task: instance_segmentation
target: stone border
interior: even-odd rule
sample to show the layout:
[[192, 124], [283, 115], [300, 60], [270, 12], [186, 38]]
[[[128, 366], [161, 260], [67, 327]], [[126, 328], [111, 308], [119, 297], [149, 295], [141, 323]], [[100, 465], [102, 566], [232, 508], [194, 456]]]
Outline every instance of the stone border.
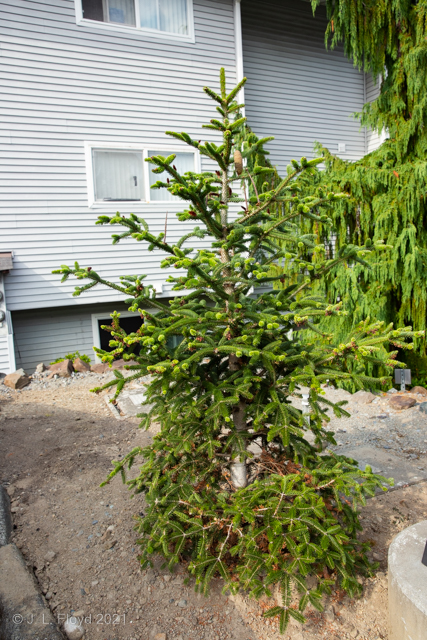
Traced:
[[0, 485], [0, 640], [64, 640], [64, 636], [61, 631], [39, 589], [35, 577], [29, 570], [21, 553], [14, 543], [10, 543], [10, 536], [12, 529], [12, 522], [9, 498], [3, 486]]

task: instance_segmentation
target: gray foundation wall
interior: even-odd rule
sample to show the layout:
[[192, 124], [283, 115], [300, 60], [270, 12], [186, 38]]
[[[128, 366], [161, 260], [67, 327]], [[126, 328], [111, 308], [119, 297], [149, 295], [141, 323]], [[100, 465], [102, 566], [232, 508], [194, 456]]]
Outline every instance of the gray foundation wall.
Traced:
[[128, 308], [121, 303], [103, 304], [82, 306], [78, 308], [72, 307], [65, 307], [49, 309], [18, 311], [13, 313], [13, 320], [16, 362], [17, 369], [21, 367], [29, 374], [33, 373], [37, 365], [41, 362], [48, 364], [54, 360], [68, 353], [78, 351], [91, 357], [93, 363], [95, 359], [93, 350], [94, 340], [92, 325], [92, 314], [105, 313], [106, 319], [114, 310], [124, 311]]

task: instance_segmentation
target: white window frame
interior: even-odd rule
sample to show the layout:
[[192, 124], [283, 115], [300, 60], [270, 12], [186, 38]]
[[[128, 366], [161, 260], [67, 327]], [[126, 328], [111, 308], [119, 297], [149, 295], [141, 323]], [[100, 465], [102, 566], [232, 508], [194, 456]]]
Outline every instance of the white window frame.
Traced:
[[[193, 6], [193, 0], [187, 0], [188, 34], [186, 35], [172, 33], [155, 29], [144, 28], [136, 26], [126, 25], [122, 25], [117, 23], [103, 22], [83, 18], [82, 0], [75, 0], [75, 6], [76, 22], [77, 26], [110, 30], [122, 32], [127, 34], [134, 33], [155, 38], [193, 43], [195, 42]], [[135, 0], [135, 13], [136, 25], [139, 24], [139, 2]]]
[[[158, 151], [160, 154], [181, 153], [193, 153], [194, 157], [194, 171], [199, 174], [201, 170], [200, 154], [199, 151], [173, 142], [169, 145], [162, 144], [158, 145], [156, 143], [139, 145], [135, 144], [116, 143], [89, 141], [84, 142], [86, 172], [88, 196], [88, 207], [91, 209], [100, 209], [110, 211], [117, 211], [118, 206], [123, 211], [133, 211], [148, 204], [153, 205], [166, 205], [172, 209], [178, 208], [182, 208], [182, 203], [179, 199], [173, 200], [150, 200], [150, 169], [154, 166], [145, 161], [148, 156], [148, 150]], [[93, 149], [108, 149], [120, 151], [138, 151], [142, 153], [143, 159], [144, 199], [131, 201], [105, 201], [95, 200], [95, 191], [93, 157]], [[159, 175], [159, 180], [163, 177]]]

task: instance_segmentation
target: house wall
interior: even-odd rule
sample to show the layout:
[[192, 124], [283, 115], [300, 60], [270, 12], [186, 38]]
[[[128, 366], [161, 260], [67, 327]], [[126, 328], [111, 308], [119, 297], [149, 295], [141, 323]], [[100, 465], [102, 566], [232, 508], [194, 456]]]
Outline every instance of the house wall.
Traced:
[[[73, 264], [75, 260], [98, 271], [109, 280], [130, 273], [147, 273], [147, 281], [160, 289], [167, 275], [159, 269], [159, 253], [147, 251], [142, 244], [131, 240], [111, 248], [111, 228], [94, 226], [98, 214], [116, 212], [117, 205], [88, 209], [84, 141], [157, 146], [168, 142], [164, 130], [187, 130], [193, 137], [209, 139], [213, 133], [201, 132], [201, 125], [215, 115], [214, 103], [202, 91], [204, 84], [217, 88], [220, 66], [226, 67], [230, 85], [235, 81], [234, 0], [194, 0], [195, 43], [147, 37], [136, 30], [126, 32], [77, 25], [74, 0], [15, 0], [11, 3], [4, 0], [0, 2], [0, 81], [2, 88], [0, 127], [0, 250], [14, 251], [14, 269], [6, 278], [7, 305], [10, 310], [46, 308], [121, 300], [124, 296], [102, 288], [96, 288], [80, 298], [71, 298], [76, 282], [71, 279], [64, 284], [50, 272], [62, 264]], [[192, 223], [177, 223], [174, 213], [181, 207], [175, 203], [161, 204], [133, 203], [132, 207], [122, 204], [121, 209], [143, 215], [155, 233], [163, 232], [168, 211], [168, 240], [178, 239]]]
[[5, 319], [0, 322], [0, 374], [8, 374], [15, 370], [15, 364], [13, 352], [13, 347], [12, 326], [11, 317], [6, 307], [6, 303], [4, 285], [4, 273], [0, 271], [0, 312], [5, 315]]
[[276, 139], [268, 145], [272, 161], [283, 175], [291, 158], [298, 159], [303, 156], [314, 157], [313, 144], [317, 141], [328, 147], [333, 153], [338, 153], [338, 143], [346, 144], [346, 152], [337, 154], [348, 160], [361, 158], [365, 152], [365, 131], [351, 115], [356, 111], [360, 111], [364, 103], [364, 77], [344, 55], [342, 49], [331, 51], [325, 50], [324, 37], [326, 25], [326, 8], [319, 5], [314, 18], [310, 3], [292, 0], [281, 0], [280, 4], [274, 0], [242, 0], [242, 20], [244, 72], [248, 79], [245, 89], [246, 113], [250, 126], [259, 137], [274, 135]]
[[92, 325], [92, 313], [105, 313], [106, 319], [113, 310], [123, 311], [127, 308], [121, 303], [108, 304], [104, 303], [96, 305], [87, 305], [76, 307], [67, 307], [13, 312], [13, 318], [15, 337], [15, 348], [16, 366], [24, 368], [28, 373], [32, 373], [40, 362], [47, 364], [68, 353], [76, 351], [88, 355], [94, 363], [95, 361], [93, 346], [95, 342]]
[[[380, 78], [376, 78], [375, 82], [371, 74], [366, 74], [366, 102], [371, 102], [377, 98], [380, 92]], [[367, 147], [366, 152], [370, 153], [379, 147], [386, 137], [384, 133], [379, 134], [377, 131], [370, 130], [372, 129], [367, 129]]]
[[[182, 43], [141, 34], [77, 25], [73, 0], [0, 0], [0, 80], [2, 88], [0, 127], [0, 250], [14, 251], [14, 269], [5, 277], [7, 305], [13, 316], [16, 364], [31, 373], [40, 361], [47, 363], [73, 350], [93, 356], [92, 314], [121, 309], [122, 295], [99, 287], [77, 298], [71, 298], [76, 282], [71, 279], [63, 285], [51, 271], [62, 264], [73, 264], [75, 259], [112, 280], [129, 273], [148, 273], [147, 280], [168, 296], [167, 274], [159, 269], [159, 255], [130, 240], [111, 248], [111, 228], [95, 226], [98, 214], [115, 212], [117, 206], [89, 208], [84, 142], [146, 145], [166, 144], [165, 130], [187, 130], [193, 137], [208, 139], [212, 134], [199, 128], [213, 115], [213, 103], [202, 91], [203, 85], [218, 86], [218, 69], [224, 65], [231, 85], [235, 80], [235, 52], [233, 0], [194, 0], [195, 43]], [[272, 159], [282, 171], [291, 157], [310, 156], [316, 139], [332, 147], [342, 141], [348, 145], [347, 158], [359, 157], [364, 151], [364, 134], [349, 115], [363, 104], [363, 78], [339, 52], [324, 52], [322, 6], [313, 20], [310, 5], [300, 0], [283, 0], [279, 3], [242, 0], [245, 73], [249, 76], [246, 92], [248, 122], [259, 135], [277, 135], [272, 147]], [[153, 232], [163, 232], [168, 211], [168, 239], [175, 240], [191, 226], [175, 221], [176, 203], [120, 205], [122, 212], [131, 210], [146, 218]], [[0, 336], [0, 372], [5, 364], [5, 340]]]
[[7, 335], [0, 335], [0, 373], [6, 373], [4, 374], [10, 373], [9, 356], [8, 343], [7, 339]]

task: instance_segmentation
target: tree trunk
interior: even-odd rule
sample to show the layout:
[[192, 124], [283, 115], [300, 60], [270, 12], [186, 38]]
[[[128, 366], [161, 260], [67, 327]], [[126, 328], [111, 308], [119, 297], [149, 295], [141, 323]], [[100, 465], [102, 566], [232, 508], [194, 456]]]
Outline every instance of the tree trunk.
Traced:
[[[231, 480], [236, 488], [243, 488], [247, 486], [247, 471], [246, 458], [242, 458], [239, 456], [231, 463], [230, 468]], [[245, 431], [247, 427], [246, 422], [246, 402], [241, 398], [238, 405], [233, 408], [233, 421], [236, 431]], [[240, 367], [237, 357], [232, 354], [229, 358], [230, 370], [235, 371], [239, 369]]]

